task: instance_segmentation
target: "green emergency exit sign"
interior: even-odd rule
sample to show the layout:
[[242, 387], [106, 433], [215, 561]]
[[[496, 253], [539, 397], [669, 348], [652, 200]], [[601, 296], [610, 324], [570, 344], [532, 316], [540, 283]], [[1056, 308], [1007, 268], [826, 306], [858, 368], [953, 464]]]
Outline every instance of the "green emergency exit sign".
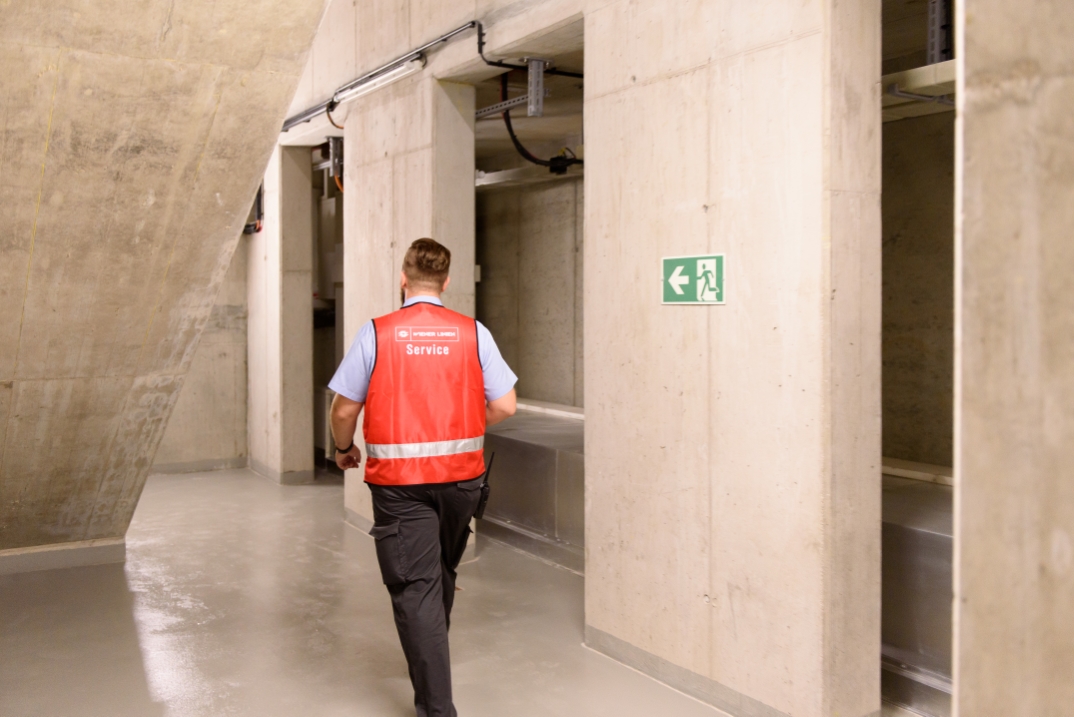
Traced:
[[708, 255], [700, 256], [666, 257], [662, 259], [663, 291], [663, 304], [712, 304], [717, 305], [725, 303], [725, 255]]

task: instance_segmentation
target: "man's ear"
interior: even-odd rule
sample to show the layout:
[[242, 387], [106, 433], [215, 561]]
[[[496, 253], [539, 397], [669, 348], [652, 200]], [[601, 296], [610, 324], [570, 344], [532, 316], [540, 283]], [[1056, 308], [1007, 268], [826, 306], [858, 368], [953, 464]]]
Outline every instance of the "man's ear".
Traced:
[[445, 280], [441, 290], [441, 294], [442, 293], [446, 292], [451, 281], [451, 277], [449, 275]]
[[408, 288], [408, 284], [406, 275], [404, 271], [400, 271], [400, 288], [404, 289], [404, 290]]

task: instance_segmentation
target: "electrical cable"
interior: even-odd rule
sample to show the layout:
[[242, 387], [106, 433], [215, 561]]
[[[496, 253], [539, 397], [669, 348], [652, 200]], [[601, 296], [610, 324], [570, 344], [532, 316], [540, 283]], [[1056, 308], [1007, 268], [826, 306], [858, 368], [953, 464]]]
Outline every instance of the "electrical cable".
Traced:
[[[485, 57], [484, 53], [485, 41], [483, 23], [477, 22], [479, 55], [484, 62], [490, 66], [508, 69], [527, 69], [527, 65], [516, 65], [496, 60], [490, 60]], [[550, 68], [545, 70], [545, 75], [551, 75], [569, 77], [579, 79], [584, 79], [584, 74]]]
[[[555, 156], [548, 160], [544, 160], [537, 157], [530, 152], [523, 146], [515, 133], [508, 109], [503, 112], [503, 117], [507, 131], [517, 152], [526, 160], [537, 165], [549, 168], [551, 173], [558, 175], [566, 174], [568, 167], [577, 164], [584, 164], [583, 160], [577, 158], [571, 150], [565, 149], [563, 155]], [[506, 101], [508, 93], [508, 73], [504, 73], [501, 77], [501, 101]], [[570, 156], [566, 156], [566, 152], [570, 152]]]
[[325, 113], [330, 123], [336, 128], [343, 131], [344, 127], [336, 123], [333, 118], [331, 112], [338, 105], [333, 102], [329, 102], [325, 108]]
[[345, 191], [340, 177], [337, 175], [333, 177], [335, 181], [337, 187], [341, 194]]
[[262, 183], [259, 187], [255, 196], [254, 210], [254, 222], [246, 223], [243, 228], [243, 234], [250, 235], [262, 232], [264, 212], [263, 203], [263, 191], [264, 187]]

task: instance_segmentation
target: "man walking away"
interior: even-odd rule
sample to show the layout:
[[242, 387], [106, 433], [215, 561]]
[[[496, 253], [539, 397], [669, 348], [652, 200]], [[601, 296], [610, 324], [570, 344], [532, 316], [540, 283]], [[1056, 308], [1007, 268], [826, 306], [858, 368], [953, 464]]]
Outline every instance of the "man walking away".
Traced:
[[514, 414], [517, 403], [514, 388], [517, 378], [504, 361], [489, 331], [477, 321], [445, 308], [439, 297], [449, 284], [450, 252], [433, 239], [415, 240], [405, 255], [401, 277], [402, 309], [364, 324], [328, 387], [336, 392], [331, 418], [337, 464], [344, 469], [357, 467], [362, 457], [353, 443], [359, 414], [365, 409], [363, 428], [367, 451], [365, 480], [372, 492], [377, 559], [392, 602], [396, 625], [409, 670], [418, 717], [457, 717], [452, 701], [448, 632], [455, 589], [456, 570], [470, 535], [469, 523], [478, 506], [484, 469], [483, 450], [485, 428]]

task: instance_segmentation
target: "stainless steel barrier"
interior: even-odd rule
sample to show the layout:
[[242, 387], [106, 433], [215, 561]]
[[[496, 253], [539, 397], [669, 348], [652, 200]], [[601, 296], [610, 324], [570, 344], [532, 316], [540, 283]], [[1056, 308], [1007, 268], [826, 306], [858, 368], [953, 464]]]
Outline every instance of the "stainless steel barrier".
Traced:
[[882, 573], [882, 634], [881, 677], [882, 695], [885, 700], [929, 717], [949, 717], [951, 713], [953, 561], [953, 496], [951, 487], [928, 482], [883, 476]]
[[491, 452], [495, 451], [496, 459], [490, 478], [491, 494], [484, 518], [478, 522], [478, 533], [491, 537], [580, 573], [584, 570], [584, 421], [551, 415], [520, 410], [515, 416], [489, 429], [485, 440], [486, 463]]

